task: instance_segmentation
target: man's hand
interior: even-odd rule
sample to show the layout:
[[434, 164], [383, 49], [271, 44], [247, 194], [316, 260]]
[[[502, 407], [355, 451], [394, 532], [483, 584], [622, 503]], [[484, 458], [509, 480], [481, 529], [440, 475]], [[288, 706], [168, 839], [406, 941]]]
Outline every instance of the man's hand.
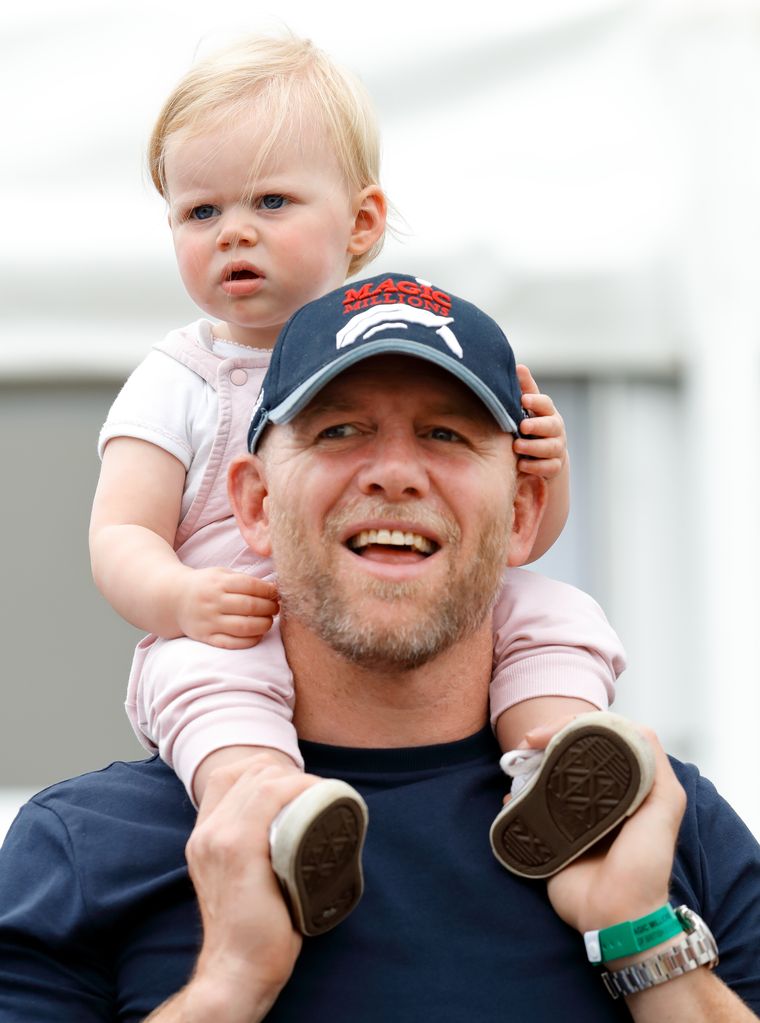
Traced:
[[548, 881], [549, 897], [559, 916], [579, 931], [600, 929], [622, 921], [635, 919], [655, 910], [667, 902], [677, 836], [686, 803], [686, 796], [655, 734], [650, 730], [637, 726], [653, 748], [655, 756], [655, 779], [651, 790], [638, 809], [622, 826], [611, 841], [600, 843]]
[[197, 895], [203, 926], [203, 943], [193, 976], [187, 986], [149, 1018], [156, 1023], [200, 1023], [212, 1019], [217, 1023], [253, 1023], [264, 1018], [290, 976], [303, 940], [294, 927], [270, 862], [269, 827], [277, 812], [317, 779], [272, 765], [270, 759], [254, 757], [215, 771], [210, 776], [197, 821], [186, 847], [188, 866]]
[[567, 442], [564, 422], [550, 396], [541, 393], [527, 366], [518, 364], [516, 368], [522, 392], [522, 405], [532, 415], [520, 423], [520, 436], [516, 437], [513, 447], [518, 457], [517, 470], [550, 480], [559, 475], [565, 466], [567, 458]]
[[[646, 915], [667, 903], [677, 836], [686, 805], [686, 796], [655, 734], [639, 725], [639, 730], [652, 745], [655, 756], [655, 777], [653, 787], [638, 809], [622, 826], [612, 839], [595, 847], [548, 880], [548, 897], [560, 917], [580, 932], [599, 929]], [[635, 1023], [661, 1023], [672, 1020], [689, 1020], [693, 1023], [750, 1023], [759, 1019], [711, 970], [700, 968], [629, 997], [627, 1007]], [[531, 745], [543, 746], [558, 728], [552, 727], [546, 737], [531, 733]], [[649, 950], [619, 962], [623, 966], [650, 956], [655, 950]]]
[[218, 647], [228, 649], [244, 649], [254, 647], [272, 626], [273, 617], [278, 613], [277, 590], [273, 583], [249, 575], [222, 568], [197, 569], [182, 571], [177, 599], [177, 620], [184, 636]]

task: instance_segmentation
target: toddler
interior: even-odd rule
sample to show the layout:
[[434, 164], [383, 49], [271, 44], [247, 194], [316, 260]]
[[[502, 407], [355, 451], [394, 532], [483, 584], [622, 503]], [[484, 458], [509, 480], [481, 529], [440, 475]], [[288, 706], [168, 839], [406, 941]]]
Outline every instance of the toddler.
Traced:
[[[93, 575], [104, 596], [126, 620], [150, 633], [137, 647], [128, 688], [127, 711], [139, 739], [174, 768], [195, 804], [201, 803], [212, 771], [243, 758], [304, 768], [292, 720], [295, 696], [277, 625], [277, 592], [270, 565], [246, 548], [230, 512], [225, 473], [231, 457], [245, 451], [247, 429], [273, 344], [282, 326], [301, 305], [341, 285], [380, 251], [386, 223], [386, 200], [379, 183], [379, 142], [373, 114], [361, 86], [306, 40], [252, 38], [195, 66], [167, 99], [152, 134], [149, 159], [153, 182], [166, 201], [180, 276], [192, 300], [210, 317], [171, 332], [134, 371], [116, 398], [100, 436], [101, 471], [93, 508], [90, 535]], [[512, 569], [494, 613], [494, 662], [490, 716], [503, 751], [513, 747], [535, 726], [554, 717], [607, 707], [624, 660], [619, 642], [594, 601], [570, 586]], [[305, 934], [320, 934], [352, 911], [362, 893], [361, 856], [367, 812], [360, 795], [342, 781], [318, 779], [282, 812], [271, 832], [272, 865], [288, 897], [295, 925]], [[568, 468], [562, 419], [523, 366], [519, 372], [527, 418], [514, 442], [521, 470], [548, 478], [549, 508], [530, 560], [548, 549], [563, 527], [568, 508]], [[501, 841], [494, 850], [510, 870], [517, 866]]]

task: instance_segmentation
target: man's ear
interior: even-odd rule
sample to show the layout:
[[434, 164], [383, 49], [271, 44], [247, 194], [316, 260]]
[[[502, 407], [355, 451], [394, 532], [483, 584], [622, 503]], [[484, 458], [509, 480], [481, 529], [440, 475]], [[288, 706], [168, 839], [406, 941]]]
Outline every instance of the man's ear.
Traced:
[[509, 543], [507, 565], [512, 566], [521, 566], [529, 560], [546, 506], [548, 493], [546, 481], [538, 476], [518, 472], [514, 497], [512, 530]]
[[369, 250], [382, 235], [385, 229], [387, 216], [387, 200], [381, 188], [375, 184], [360, 191], [354, 199], [353, 207], [354, 223], [347, 251], [354, 255], [361, 255]]
[[262, 556], [270, 556], [272, 551], [269, 534], [269, 524], [266, 499], [268, 494], [264, 464], [257, 456], [247, 454], [236, 457], [231, 463], [228, 472], [228, 495], [240, 532], [252, 550]]

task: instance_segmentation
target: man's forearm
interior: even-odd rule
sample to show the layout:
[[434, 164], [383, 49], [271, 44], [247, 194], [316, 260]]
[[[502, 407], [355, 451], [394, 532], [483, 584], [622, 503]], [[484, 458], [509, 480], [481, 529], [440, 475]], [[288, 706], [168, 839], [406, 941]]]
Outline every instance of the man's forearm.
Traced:
[[694, 971], [627, 998], [627, 1004], [633, 1019], [638, 1023], [682, 1023], [687, 1020], [691, 1023], [752, 1023], [760, 1018], [711, 971], [703, 966]]
[[144, 1023], [207, 1023], [212, 1020], [216, 1023], [258, 1023], [263, 1020], [276, 1000], [276, 993], [248, 990], [242, 985], [236, 985], [234, 990], [229, 990], [210, 980], [196, 976], [179, 992], [152, 1012]]
[[183, 989], [155, 1010], [144, 1023], [257, 1023], [265, 1018], [290, 977], [302, 944], [302, 936], [294, 928], [270, 863], [268, 830], [275, 815], [313, 781], [312, 777], [256, 757], [233, 761], [210, 774], [195, 827], [186, 847], [189, 872], [197, 894], [204, 932], [203, 943], [192, 977]]

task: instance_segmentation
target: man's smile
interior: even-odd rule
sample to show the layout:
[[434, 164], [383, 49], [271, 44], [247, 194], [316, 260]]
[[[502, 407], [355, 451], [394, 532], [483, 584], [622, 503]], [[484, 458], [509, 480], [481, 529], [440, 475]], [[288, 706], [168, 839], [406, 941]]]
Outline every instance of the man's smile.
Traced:
[[363, 554], [370, 548], [392, 548], [399, 551], [417, 552], [427, 557], [438, 549], [438, 544], [418, 533], [396, 529], [366, 529], [350, 537], [347, 542], [348, 547], [357, 553]]
[[388, 502], [380, 503], [373, 498], [355, 500], [348, 506], [329, 515], [326, 524], [325, 539], [339, 544], [350, 556], [352, 561], [358, 557], [371, 575], [403, 581], [427, 572], [444, 555], [444, 549], [459, 542], [459, 530], [452, 518], [440, 510], [414, 501], [415, 508]]
[[431, 563], [442, 549], [444, 539], [440, 530], [424, 529], [419, 522], [411, 523], [396, 520], [385, 524], [367, 522], [356, 526], [349, 526], [343, 533], [342, 544], [352, 555], [361, 559], [373, 575], [379, 571], [384, 579], [408, 580], [410, 570], [415, 578], [423, 568]]

